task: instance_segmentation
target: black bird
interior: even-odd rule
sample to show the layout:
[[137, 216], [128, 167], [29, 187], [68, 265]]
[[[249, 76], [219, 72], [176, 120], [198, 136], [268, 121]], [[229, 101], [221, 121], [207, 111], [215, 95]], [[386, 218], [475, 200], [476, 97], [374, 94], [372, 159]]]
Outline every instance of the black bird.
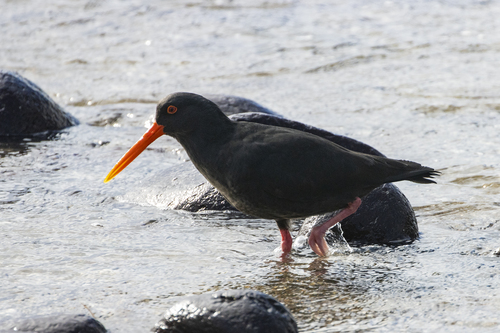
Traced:
[[276, 220], [282, 236], [282, 249], [285, 254], [291, 251], [290, 219], [299, 218], [340, 210], [338, 214], [323, 224], [314, 227], [309, 238], [309, 243], [314, 252], [321, 256], [328, 255], [328, 246], [324, 239], [325, 232], [333, 225], [355, 212], [361, 203], [360, 198], [384, 183], [406, 180], [418, 183], [436, 183], [431, 178], [440, 174], [433, 169], [413, 162], [390, 159], [351, 151], [327, 140], [309, 133], [286, 128], [241, 121], [233, 122], [211, 101], [199, 95], [188, 93], [175, 93], [162, 100], [157, 106], [156, 122], [132, 148], [126, 153], [110, 172], [103, 182], [108, 182], [120, 172], [150, 144], [163, 134], [174, 137], [184, 148], [197, 169], [233, 206], [242, 212], [256, 217]]

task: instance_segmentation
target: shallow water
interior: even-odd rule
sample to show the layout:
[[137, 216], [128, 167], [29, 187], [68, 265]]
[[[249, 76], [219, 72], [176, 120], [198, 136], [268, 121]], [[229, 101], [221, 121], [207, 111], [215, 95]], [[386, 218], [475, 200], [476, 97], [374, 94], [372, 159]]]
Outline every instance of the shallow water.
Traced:
[[[496, 332], [500, 326], [500, 258], [493, 253], [500, 247], [500, 21], [500, 3], [493, 1], [336, 1], [148, 1], [45, 1], [43, 6], [28, 0], [0, 0], [0, 55], [2, 69], [16, 71], [36, 83], [83, 123], [58, 135], [57, 140], [0, 145], [0, 318], [5, 319], [35, 314], [68, 313], [91, 313], [112, 332], [146, 332], [179, 296], [230, 288], [253, 288], [278, 298], [292, 311], [302, 332], [385, 331]], [[250, 98], [287, 117], [368, 143], [390, 157], [414, 160], [444, 172], [437, 185], [398, 184], [415, 208], [422, 238], [412, 244], [395, 248], [376, 246], [356, 247], [353, 253], [318, 258], [309, 250], [295, 252], [285, 263], [274, 250], [279, 244], [279, 234], [273, 222], [220, 213], [194, 214], [166, 209], [165, 203], [179, 187], [173, 186], [171, 194], [144, 191], [158, 175], [172, 175], [178, 167], [180, 178], [187, 158], [178, 144], [169, 138], [159, 140], [112, 182], [103, 185], [102, 180], [121, 155], [140, 137], [151, 120], [157, 101], [169, 93], [180, 91], [232, 94]]]

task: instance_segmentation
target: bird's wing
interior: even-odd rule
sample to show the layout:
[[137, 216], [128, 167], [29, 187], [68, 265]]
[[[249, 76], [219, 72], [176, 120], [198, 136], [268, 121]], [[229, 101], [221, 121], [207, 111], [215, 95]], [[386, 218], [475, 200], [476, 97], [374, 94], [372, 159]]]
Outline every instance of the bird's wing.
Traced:
[[295, 131], [287, 129], [273, 129], [264, 131], [254, 133], [245, 138], [245, 143], [235, 156], [234, 160], [240, 170], [238, 182], [247, 186], [258, 192], [264, 192], [271, 196], [293, 202], [317, 202], [350, 190], [366, 181], [366, 171], [373, 162], [368, 155], [355, 153], [314, 135]]

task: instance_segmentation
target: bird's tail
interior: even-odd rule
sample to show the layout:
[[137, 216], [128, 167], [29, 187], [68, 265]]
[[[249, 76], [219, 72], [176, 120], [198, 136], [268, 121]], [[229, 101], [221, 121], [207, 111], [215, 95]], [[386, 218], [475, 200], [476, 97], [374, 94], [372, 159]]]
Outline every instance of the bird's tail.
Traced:
[[401, 160], [390, 160], [389, 164], [394, 167], [393, 170], [397, 171], [387, 176], [384, 182], [388, 183], [393, 182], [405, 180], [411, 181], [417, 183], [425, 184], [432, 183], [437, 183], [431, 179], [440, 175], [440, 172], [432, 168], [424, 166], [414, 162]]

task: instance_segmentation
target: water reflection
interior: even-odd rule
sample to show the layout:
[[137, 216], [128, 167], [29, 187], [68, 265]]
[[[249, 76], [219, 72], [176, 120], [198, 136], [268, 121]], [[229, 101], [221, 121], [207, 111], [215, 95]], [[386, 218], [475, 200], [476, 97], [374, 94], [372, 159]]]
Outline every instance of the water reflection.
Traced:
[[26, 155], [35, 145], [37, 143], [48, 140], [59, 140], [64, 132], [60, 131], [54, 132], [48, 132], [40, 133], [24, 136], [0, 136], [0, 158], [8, 156], [19, 156]]
[[348, 320], [353, 320], [357, 321], [375, 317], [376, 313], [370, 309], [371, 302], [368, 292], [371, 280], [378, 279], [385, 280], [383, 272], [372, 271], [368, 279], [357, 279], [363, 270], [355, 265], [343, 263], [322, 258], [317, 258], [312, 261], [285, 263], [276, 262], [274, 267], [275, 271], [268, 276], [264, 284], [255, 286], [255, 289], [271, 294], [284, 303], [294, 315], [298, 321], [301, 329], [310, 329], [327, 326]]
[[17, 140], [13, 141], [7, 142], [0, 142], [0, 158], [7, 157], [5, 156], [10, 156], [25, 155], [29, 150], [29, 141]]
[[[398, 249], [377, 246], [364, 249], [357, 249], [357, 254], [323, 258], [317, 257], [313, 254], [302, 256], [291, 255], [284, 260], [269, 260], [261, 264], [269, 267], [269, 273], [255, 281], [238, 281], [238, 277], [227, 282], [215, 286], [209, 290], [236, 289], [245, 288], [258, 290], [273, 296], [286, 305], [295, 317], [299, 325], [299, 329], [304, 332], [322, 328], [341, 329], [342, 325], [349, 325], [350, 329], [362, 328], [369, 320], [381, 321], [386, 315], [374, 304], [380, 301], [381, 294], [391, 288], [405, 290], [409, 287], [406, 281], [402, 281], [399, 276], [401, 269], [413, 269], [416, 264], [411, 258], [414, 256], [413, 247], [405, 247]], [[369, 252], [368, 259], [365, 252]], [[404, 257], [403, 263], [400, 257]]]

